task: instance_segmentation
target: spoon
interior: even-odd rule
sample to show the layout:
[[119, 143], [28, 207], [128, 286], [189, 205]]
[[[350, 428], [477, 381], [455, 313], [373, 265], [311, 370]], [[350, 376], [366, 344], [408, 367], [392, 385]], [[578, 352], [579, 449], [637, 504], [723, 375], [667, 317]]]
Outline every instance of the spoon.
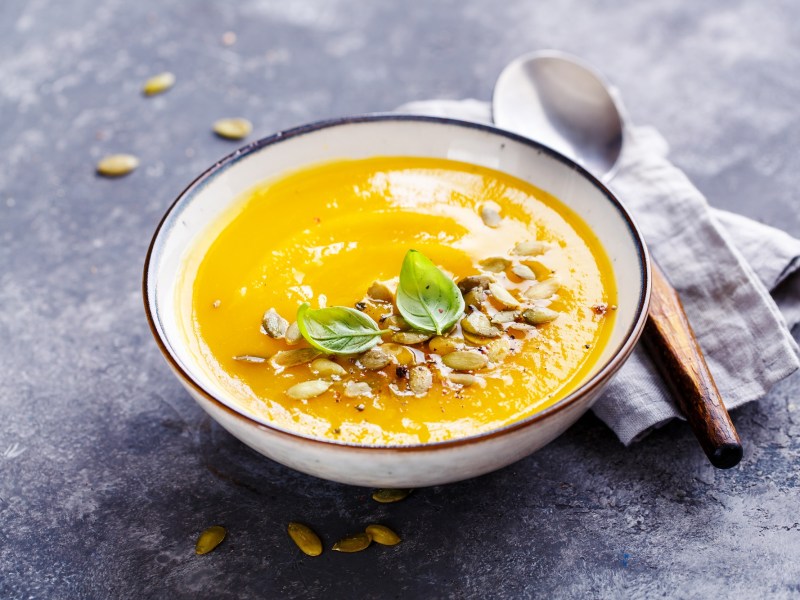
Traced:
[[[604, 182], [609, 182], [616, 173], [625, 137], [625, 112], [620, 102], [610, 93], [608, 85], [600, 75], [580, 60], [562, 52], [546, 50], [521, 56], [506, 67], [498, 78], [493, 95], [493, 117], [495, 125], [535, 140], [573, 159]], [[743, 452], [741, 442], [722, 400], [676, 291], [657, 265], [653, 262], [651, 300], [643, 341], [711, 463], [717, 468], [731, 468], [740, 462]]]

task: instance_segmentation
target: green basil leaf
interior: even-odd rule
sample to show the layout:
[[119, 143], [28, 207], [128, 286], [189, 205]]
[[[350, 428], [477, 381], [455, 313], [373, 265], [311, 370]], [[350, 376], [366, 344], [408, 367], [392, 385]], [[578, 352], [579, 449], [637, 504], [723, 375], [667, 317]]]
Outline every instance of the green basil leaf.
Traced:
[[333, 354], [354, 354], [363, 352], [375, 346], [384, 332], [379, 327], [375, 321], [367, 315], [357, 310], [345, 307], [333, 307], [318, 309], [311, 309], [308, 303], [304, 303], [298, 308], [297, 319], [298, 327], [303, 337], [314, 347], [326, 353]]
[[423, 254], [415, 250], [408, 250], [401, 269], [396, 300], [397, 306], [404, 319], [415, 329], [440, 334], [450, 329], [463, 315], [465, 306], [463, 298], [456, 284]]

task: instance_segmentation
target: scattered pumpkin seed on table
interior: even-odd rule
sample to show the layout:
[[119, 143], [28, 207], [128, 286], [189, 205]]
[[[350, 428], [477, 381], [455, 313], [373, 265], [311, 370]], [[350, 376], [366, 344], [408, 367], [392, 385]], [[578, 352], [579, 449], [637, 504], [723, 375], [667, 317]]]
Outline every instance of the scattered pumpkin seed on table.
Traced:
[[226, 536], [226, 530], [221, 526], [216, 525], [208, 528], [201, 533], [196, 541], [195, 550], [197, 555], [203, 555], [211, 552], [223, 541]]
[[97, 173], [106, 177], [120, 177], [129, 174], [139, 166], [139, 160], [136, 156], [128, 154], [116, 154], [104, 157], [97, 163], [96, 168]]
[[252, 131], [252, 124], [249, 120], [242, 118], [227, 118], [216, 121], [213, 125], [213, 129], [214, 133], [223, 138], [233, 140], [238, 140], [246, 138]]
[[287, 527], [288, 533], [291, 538], [302, 552], [309, 556], [319, 556], [322, 552], [322, 543], [319, 537], [312, 529], [302, 523], [294, 522], [290, 522]]
[[372, 540], [371, 536], [367, 533], [363, 532], [347, 536], [338, 541], [333, 545], [332, 550], [341, 552], [350, 553], [362, 551], [368, 547]]
[[174, 86], [176, 79], [174, 74], [170, 72], [163, 72], [148, 79], [144, 84], [142, 90], [146, 96], [153, 96], [165, 92]]
[[409, 496], [412, 490], [410, 489], [390, 489], [387, 488], [383, 489], [378, 489], [373, 492], [372, 499], [380, 503], [392, 503], [400, 501]]
[[398, 534], [386, 526], [378, 524], [371, 524], [366, 527], [365, 532], [371, 537], [372, 541], [382, 545], [391, 546], [397, 545], [402, 541]]

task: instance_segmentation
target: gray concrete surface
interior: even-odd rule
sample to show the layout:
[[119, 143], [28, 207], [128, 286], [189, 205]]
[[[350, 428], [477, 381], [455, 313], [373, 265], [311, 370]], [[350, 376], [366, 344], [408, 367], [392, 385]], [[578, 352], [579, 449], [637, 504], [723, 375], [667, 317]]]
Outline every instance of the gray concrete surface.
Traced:
[[[340, 0], [223, 2], [4, 0], [0, 5], [0, 598], [710, 598], [800, 597], [800, 560], [798, 375], [780, 385], [768, 398], [733, 414], [747, 448], [743, 463], [728, 473], [710, 468], [685, 425], [674, 423], [627, 450], [590, 415], [545, 450], [502, 471], [456, 485], [420, 490], [403, 504], [387, 507], [369, 501], [368, 491], [306, 477], [261, 458], [209, 421], [172, 377], [149, 335], [140, 300], [140, 271], [150, 236], [167, 205], [195, 175], [235, 146], [211, 135], [208, 125], [221, 116], [246, 116], [256, 124], [255, 136], [327, 116], [388, 109], [405, 101], [433, 97], [489, 99], [494, 78], [508, 60], [541, 46], [562, 48], [592, 60], [621, 88], [635, 120], [657, 126], [673, 146], [673, 157], [714, 202], [800, 234], [797, 192], [800, 187], [800, 49], [797, 32], [800, 4], [787, 0], [771, 2], [583, 2], [473, 1], [409, 2]], [[349, 556], [328, 552], [314, 561], [299, 554], [284, 532], [292, 518], [312, 522], [327, 544], [367, 521], [385, 521], [404, 535], [404, 544]], [[99, 180], [92, 171], [97, 157], [122, 150], [141, 156], [142, 168], [122, 181]], [[192, 549], [197, 532], [216, 522], [227, 526], [230, 537], [211, 555], [196, 558]], [[166, 68], [177, 73], [178, 85], [164, 96], [145, 100], [138, 92], [143, 79]], [[220, 43], [226, 30], [239, 36], [232, 47]]]

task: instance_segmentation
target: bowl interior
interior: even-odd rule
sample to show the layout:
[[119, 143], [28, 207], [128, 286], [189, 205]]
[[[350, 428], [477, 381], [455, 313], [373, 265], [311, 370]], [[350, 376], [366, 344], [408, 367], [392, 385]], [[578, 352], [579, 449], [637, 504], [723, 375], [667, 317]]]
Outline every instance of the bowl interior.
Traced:
[[[263, 180], [318, 163], [336, 159], [399, 156], [446, 158], [484, 166], [508, 173], [549, 192], [574, 211], [592, 228], [613, 263], [618, 295], [618, 311], [610, 340], [583, 385], [611, 370], [613, 359], [631, 344], [641, 326], [648, 289], [647, 254], [639, 232], [617, 200], [595, 179], [569, 160], [526, 139], [487, 126], [430, 117], [387, 115], [352, 118], [310, 125], [255, 142], [217, 163], [187, 188], [166, 215], [154, 238], [145, 272], [145, 298], [155, 332], [173, 360], [192, 382], [232, 409], [269, 426], [235, 401], [198, 359], [200, 349], [193, 346], [185, 333], [191, 323], [190, 294], [184, 293], [195, 267], [186, 260], [198, 261], [203, 252], [191, 252], [202, 234], [226, 224], [232, 207], [242, 194]], [[569, 396], [550, 409], [569, 401]]]

